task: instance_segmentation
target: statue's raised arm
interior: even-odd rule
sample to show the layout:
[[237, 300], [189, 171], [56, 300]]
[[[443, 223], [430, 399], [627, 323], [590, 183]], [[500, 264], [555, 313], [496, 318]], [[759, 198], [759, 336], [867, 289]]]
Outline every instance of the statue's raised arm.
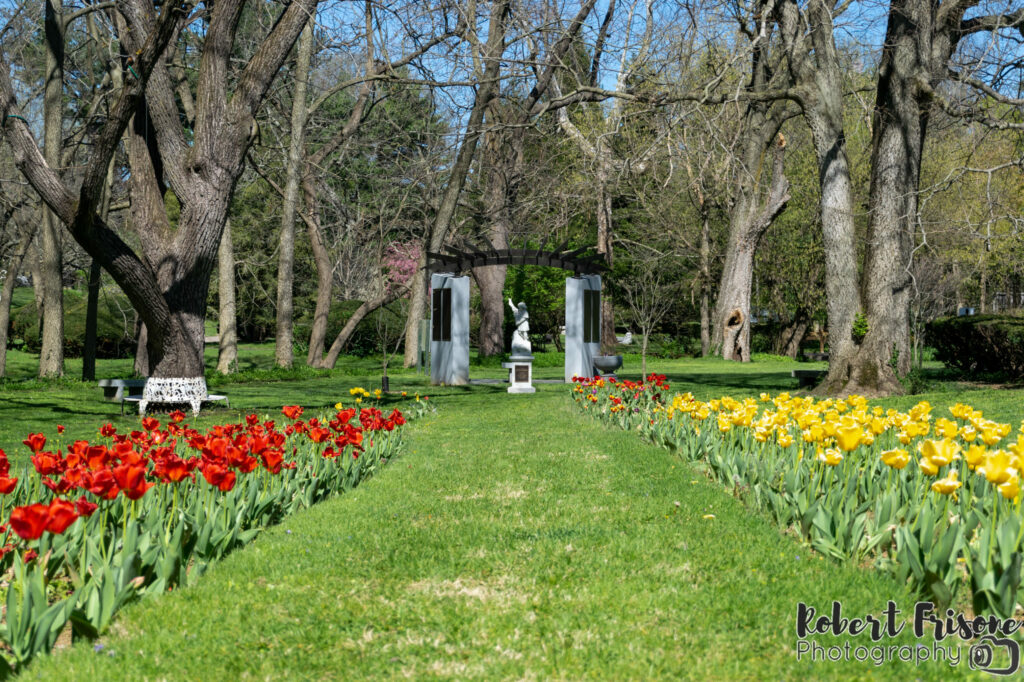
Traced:
[[513, 312], [515, 315], [518, 311], [517, 307], [516, 307], [511, 298], [508, 298], [508, 303]]

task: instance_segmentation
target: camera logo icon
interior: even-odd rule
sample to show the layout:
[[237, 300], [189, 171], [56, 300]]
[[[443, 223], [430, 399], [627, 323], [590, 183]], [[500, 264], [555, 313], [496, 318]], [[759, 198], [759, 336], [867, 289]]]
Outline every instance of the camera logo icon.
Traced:
[[[1006, 638], [998, 638], [987, 634], [970, 647], [968, 654], [968, 663], [971, 669], [980, 671], [995, 675], [1007, 676], [1016, 673], [1020, 666], [1020, 644], [1014, 640]], [[999, 667], [995, 667], [996, 652], [1005, 650], [1008, 661], [1004, 667], [1002, 663], [1002, 656], [1000, 656]]]

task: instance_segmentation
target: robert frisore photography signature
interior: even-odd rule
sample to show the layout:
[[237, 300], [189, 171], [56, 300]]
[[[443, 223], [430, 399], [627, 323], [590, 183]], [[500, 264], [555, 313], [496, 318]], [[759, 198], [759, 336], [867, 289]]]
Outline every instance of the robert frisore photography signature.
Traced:
[[[880, 613], [851, 617], [844, 616], [841, 602], [833, 600], [830, 611], [822, 612], [802, 602], [797, 604], [796, 623], [797, 644], [796, 653], [798, 661], [827, 662], [851, 661], [870, 662], [877, 666], [898, 661], [919, 665], [931, 661], [957, 666], [965, 659], [970, 668], [996, 675], [1011, 675], [1020, 669], [1020, 643], [1012, 637], [1024, 624], [1023, 620], [1001, 619], [993, 615], [971, 617], [952, 609], [937, 613], [933, 602], [917, 602], [909, 623], [917, 642], [900, 644], [892, 641], [905, 631], [908, 621], [893, 600]], [[860, 639], [866, 643], [858, 644], [848, 639], [841, 644], [831, 644], [810, 638], [817, 635], [845, 636]]]

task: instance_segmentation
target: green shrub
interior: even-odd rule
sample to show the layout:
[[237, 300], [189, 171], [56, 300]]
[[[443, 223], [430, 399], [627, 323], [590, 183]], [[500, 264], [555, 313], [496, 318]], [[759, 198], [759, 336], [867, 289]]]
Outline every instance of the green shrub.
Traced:
[[[97, 331], [96, 358], [124, 358], [133, 356], [135, 348], [134, 329], [135, 313], [127, 298], [119, 291], [104, 290], [99, 297], [97, 311]], [[69, 358], [82, 357], [84, 344], [87, 298], [86, 294], [76, 290], [64, 289], [64, 355]], [[40, 316], [33, 298], [29, 297], [28, 302], [12, 311], [10, 335], [11, 345], [33, 353], [38, 353], [41, 345], [39, 324]]]
[[980, 315], [972, 316], [942, 318], [927, 324], [928, 339], [935, 350], [936, 359], [949, 366], [970, 374], [998, 374], [1008, 378], [1024, 378], [1024, 318], [1004, 315]]

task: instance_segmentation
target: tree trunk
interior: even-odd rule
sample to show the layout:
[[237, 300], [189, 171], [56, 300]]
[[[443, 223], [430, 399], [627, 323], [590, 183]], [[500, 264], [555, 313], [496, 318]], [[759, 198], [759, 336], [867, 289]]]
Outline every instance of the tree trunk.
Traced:
[[958, 16], [941, 18], [926, 0], [896, 0], [891, 6], [880, 66], [872, 128], [870, 216], [862, 289], [862, 296], [869, 329], [860, 347], [837, 361], [849, 367], [829, 371], [843, 371], [849, 378], [840, 388], [840, 394], [858, 393], [869, 397], [903, 392], [899, 379], [910, 370], [909, 316], [911, 279], [908, 270], [911, 262], [918, 207], [918, 188], [922, 151], [929, 113], [934, 93], [929, 84], [946, 78], [947, 63], [955, 45], [951, 35], [960, 29], [960, 18], [969, 4], [956, 5]]
[[[60, 222], [50, 209], [44, 205], [39, 242], [41, 261], [40, 271], [41, 281], [36, 283], [42, 290], [42, 306], [40, 310], [40, 340], [39, 377], [62, 376], [64, 372], [63, 351], [64, 332], [61, 261]], [[45, 28], [46, 70], [44, 96], [44, 159], [54, 169], [61, 167], [62, 136], [64, 33], [62, 6], [58, 0], [46, 0], [44, 22]]]
[[437, 252], [443, 245], [449, 234], [459, 198], [472, 162], [482, 130], [484, 115], [492, 99], [498, 94], [501, 58], [505, 44], [505, 21], [511, 0], [497, 0], [492, 6], [488, 35], [483, 58], [485, 67], [468, 121], [465, 135], [432, 225], [425, 235], [417, 271], [413, 276], [413, 284], [405, 333], [405, 348], [404, 367], [416, 366], [419, 350], [419, 321], [424, 318], [429, 277], [427, 268], [428, 252]]
[[[235, 80], [228, 78], [241, 12], [240, 3], [216, 3], [210, 9], [196, 82], [194, 123], [183, 121], [165, 57], [166, 46], [175, 40], [188, 15], [174, 10], [156, 13], [153, 5], [142, 0], [119, 1], [115, 21], [122, 55], [132, 55], [132, 78], [126, 80], [93, 140], [91, 162], [83, 168], [81, 185], [72, 190], [38, 153], [38, 146], [17, 105], [7, 65], [0, 60], [0, 111], [9, 112], [0, 123], [18, 168], [82, 246], [112, 275], [146, 324], [150, 375], [157, 377], [195, 378], [204, 376], [204, 320], [209, 281], [236, 182], [244, 170], [245, 153], [252, 140], [254, 117], [264, 102], [272, 82], [317, 6], [317, 0], [294, 0], [286, 5]], [[127, 132], [130, 167], [131, 226], [139, 234], [139, 254], [99, 217], [97, 210], [107, 164]], [[163, 204], [168, 185], [178, 199], [182, 209], [176, 226], [171, 225]]]
[[82, 362], [82, 381], [86, 382], [95, 381], [97, 333], [98, 319], [98, 300], [101, 282], [102, 268], [94, 258], [90, 264], [87, 295], [87, 303]]
[[826, 274], [826, 289], [830, 359], [829, 373], [821, 387], [825, 393], [837, 392], [849, 378], [850, 368], [848, 359], [857, 351], [851, 335], [855, 316], [862, 308], [859, 294], [851, 182], [843, 119], [843, 79], [834, 39], [833, 20], [834, 5], [820, 0], [811, 0], [806, 6], [806, 19], [811, 31], [806, 32], [796, 0], [789, 0], [776, 6], [791, 71], [802, 92], [799, 102], [811, 131], [819, 170], [820, 206]]
[[219, 342], [217, 372], [228, 374], [237, 370], [237, 329], [235, 287], [235, 264], [230, 219], [225, 224], [218, 253], [218, 283], [219, 317], [218, 328]]
[[150, 376], [150, 365], [148, 353], [148, 335], [145, 323], [140, 320], [137, 326], [137, 333], [135, 357], [133, 364], [133, 370], [136, 375], [146, 377]]
[[701, 351], [702, 357], [706, 357], [710, 354], [711, 344], [710, 291], [711, 281], [710, 219], [706, 208], [702, 207], [702, 224], [700, 248], [700, 329]]
[[738, 173], [736, 200], [730, 219], [730, 238], [720, 283], [712, 330], [712, 345], [725, 359], [746, 362], [750, 361], [750, 301], [754, 255], [761, 238], [776, 217], [784, 208], [789, 199], [789, 182], [783, 173], [784, 141], [780, 138], [774, 148], [771, 184], [762, 205], [758, 177], [758, 160], [767, 143], [773, 139], [763, 140], [765, 128], [760, 126], [760, 136], [751, 132], [744, 150], [744, 167]]
[[279, 257], [277, 287], [277, 319], [275, 343], [275, 362], [280, 367], [291, 367], [293, 363], [293, 304], [295, 220], [299, 189], [300, 173], [304, 149], [303, 145], [307, 112], [306, 91], [313, 49], [313, 21], [311, 20], [303, 30], [298, 42], [294, 77], [295, 83], [293, 95], [291, 119], [291, 132], [286, 171], [286, 181], [279, 246]]
[[308, 168], [303, 180], [303, 187], [307, 232], [310, 242], [317, 274], [317, 296], [310, 336], [307, 358], [307, 365], [317, 368], [324, 367], [324, 354], [333, 286], [333, 270], [329, 253], [324, 242], [320, 227], [319, 205], [317, 200], [313, 173]]
[[[483, 161], [486, 175], [483, 206], [488, 229], [487, 235], [491, 247], [498, 250], [508, 248], [508, 236], [511, 230], [513, 207], [516, 201], [523, 146], [522, 128], [507, 130], [500, 129], [489, 133], [485, 140], [486, 147]], [[481, 301], [481, 315], [479, 341], [479, 355], [484, 358], [504, 353], [504, 334], [505, 302], [503, 293], [507, 270], [505, 264], [475, 268], [472, 273], [480, 291]], [[496, 107], [491, 108], [491, 124], [501, 124]]]
[[[612, 198], [609, 188], [611, 171], [605, 157], [611, 153], [600, 143], [597, 148], [599, 153], [597, 187], [597, 253], [603, 255], [605, 263], [610, 269], [613, 264], [613, 231]], [[601, 298], [601, 353], [614, 355], [616, 343], [613, 301], [607, 291], [603, 291]]]
[[17, 247], [11, 256], [6, 266], [7, 273], [0, 289], [0, 377], [6, 376], [6, 356], [8, 340], [8, 332], [10, 324], [10, 315], [13, 291], [16, 283], [18, 272], [31, 243], [33, 236], [32, 229], [25, 228]]
[[810, 319], [804, 311], [798, 311], [794, 318], [781, 328], [775, 351], [778, 354], [787, 356], [795, 360], [799, 353], [800, 345], [806, 334], [810, 323]]
[[[487, 357], [501, 355], [504, 351], [504, 306], [503, 293], [507, 270], [507, 266], [501, 265], [473, 268], [473, 275], [480, 291], [481, 305], [479, 348], [479, 357]], [[496, 248], [506, 248], [495, 243]]]
[[341, 352], [345, 347], [358, 326], [366, 316], [405, 295], [408, 291], [403, 287], [395, 287], [394, 289], [361, 304], [347, 321], [332, 344], [321, 366], [330, 369], [334, 367]]
[[642, 333], [641, 350], [641, 361], [642, 365], [641, 370], [641, 377], [647, 377], [647, 366], [646, 361], [649, 339], [649, 335], [646, 330]]
[[[86, 320], [85, 327], [85, 337], [83, 348], [82, 381], [95, 381], [95, 370], [98, 317], [98, 299], [100, 291], [102, 268], [96, 259], [91, 259], [88, 284]], [[114, 166], [112, 158], [107, 169], [107, 177], [104, 191], [101, 201], [100, 217], [105, 222], [108, 217], [114, 179]]]

